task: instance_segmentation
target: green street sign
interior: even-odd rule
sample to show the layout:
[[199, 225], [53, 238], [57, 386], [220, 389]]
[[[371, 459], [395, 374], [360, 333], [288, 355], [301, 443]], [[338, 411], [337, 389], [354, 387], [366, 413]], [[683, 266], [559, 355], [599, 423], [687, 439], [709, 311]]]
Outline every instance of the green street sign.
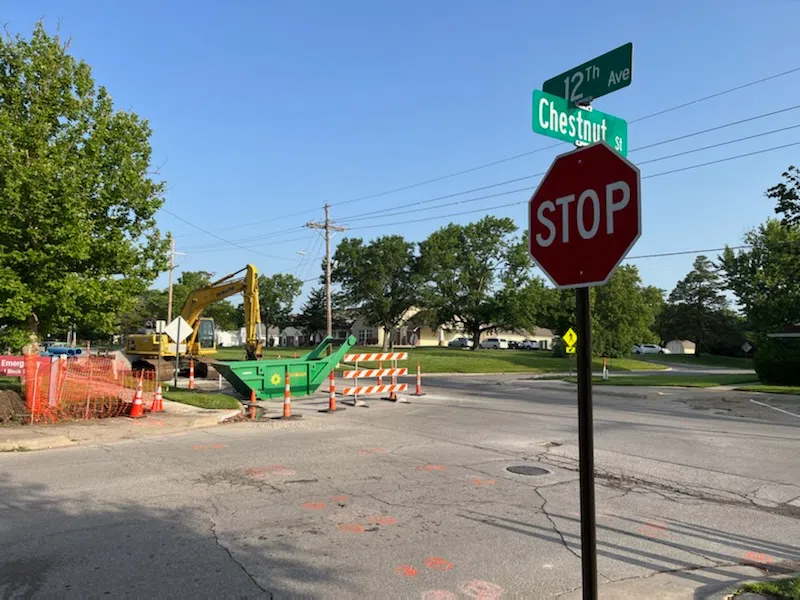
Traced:
[[627, 156], [628, 149], [627, 138], [627, 122], [612, 115], [589, 108], [585, 109], [572, 105], [564, 99], [535, 89], [533, 93], [532, 127], [534, 132], [578, 145], [584, 145], [603, 140], [623, 156]]
[[543, 91], [568, 100], [572, 103], [586, 103], [631, 84], [632, 74], [632, 58], [633, 46], [631, 42], [619, 47], [544, 82]]

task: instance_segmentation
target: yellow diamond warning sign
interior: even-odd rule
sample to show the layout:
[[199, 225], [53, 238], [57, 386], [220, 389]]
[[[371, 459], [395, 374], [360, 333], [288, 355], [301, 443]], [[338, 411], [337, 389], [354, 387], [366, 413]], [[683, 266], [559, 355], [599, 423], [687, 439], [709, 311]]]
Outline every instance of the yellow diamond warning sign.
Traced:
[[572, 327], [563, 335], [563, 339], [567, 347], [570, 348], [576, 345], [578, 337], [576, 333]]

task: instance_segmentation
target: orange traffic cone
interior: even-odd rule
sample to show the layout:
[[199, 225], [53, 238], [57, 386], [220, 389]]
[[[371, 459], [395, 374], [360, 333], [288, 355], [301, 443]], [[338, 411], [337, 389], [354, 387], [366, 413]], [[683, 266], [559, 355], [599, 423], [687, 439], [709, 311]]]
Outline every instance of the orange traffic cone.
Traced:
[[142, 382], [141, 378], [139, 378], [133, 402], [130, 413], [130, 418], [140, 418], [144, 416], [143, 399]]
[[291, 395], [290, 380], [290, 376], [287, 369], [287, 372], [285, 378], [285, 388], [283, 408], [283, 418], [291, 418]]
[[194, 364], [193, 359], [190, 359], [189, 376], [189, 380], [188, 389], [193, 390], [195, 389], [194, 368]]
[[341, 406], [337, 407], [336, 398], [335, 377], [334, 370], [332, 369], [329, 376], [329, 408], [320, 410], [320, 412], [330, 413], [335, 412], [340, 412], [346, 409]]
[[284, 396], [283, 409], [283, 413], [281, 417], [277, 417], [277, 419], [281, 419], [288, 420], [300, 418], [302, 415], [292, 415], [291, 410], [291, 396], [290, 375], [287, 369], [285, 380]]
[[159, 382], [156, 389], [154, 400], [152, 406], [152, 412], [163, 412], [163, 406], [162, 387], [160, 382]]
[[252, 421], [256, 419], [256, 391], [253, 389], [251, 389], [250, 401], [249, 410], [249, 417]]

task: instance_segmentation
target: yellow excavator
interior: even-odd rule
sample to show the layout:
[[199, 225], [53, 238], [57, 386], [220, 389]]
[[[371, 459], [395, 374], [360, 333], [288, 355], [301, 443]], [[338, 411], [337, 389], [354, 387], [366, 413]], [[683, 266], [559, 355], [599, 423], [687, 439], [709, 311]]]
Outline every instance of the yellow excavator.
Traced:
[[[245, 360], [255, 360], [262, 357], [263, 341], [260, 336], [260, 312], [257, 268], [249, 263], [245, 268], [191, 292], [179, 315], [190, 325], [192, 333], [185, 343], [180, 344], [181, 357], [188, 356], [195, 360], [195, 376], [208, 377], [208, 364], [202, 359], [216, 354], [215, 324], [213, 318], [201, 317], [202, 312], [207, 306], [241, 292], [244, 298], [244, 317], [246, 337]], [[176, 344], [164, 333], [158, 333], [152, 330], [127, 336], [126, 349], [133, 369], [156, 370], [160, 358], [161, 366], [160, 379], [169, 378], [174, 371], [172, 363], [176, 357]], [[243, 272], [244, 276], [237, 278]]]

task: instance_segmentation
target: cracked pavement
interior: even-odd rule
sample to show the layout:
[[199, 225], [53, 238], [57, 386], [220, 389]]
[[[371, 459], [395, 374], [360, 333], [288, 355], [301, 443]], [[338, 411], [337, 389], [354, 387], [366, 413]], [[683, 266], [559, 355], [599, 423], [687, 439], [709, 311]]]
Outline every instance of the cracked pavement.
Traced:
[[[577, 423], [574, 387], [515, 376], [429, 379], [425, 396], [403, 405], [370, 399], [368, 408], [352, 408], [335, 415], [319, 414], [325, 399], [293, 402], [293, 410], [305, 414], [301, 421], [241, 423], [109, 445], [0, 455], [0, 597], [122, 597], [353, 598], [579, 598], [581, 553], [577, 461]], [[647, 597], [658, 582], [667, 580], [673, 598], [703, 597], [740, 578], [800, 569], [800, 420], [749, 402], [749, 396], [725, 391], [725, 399], [708, 391], [626, 389], [620, 397], [609, 387], [595, 397], [596, 493], [599, 580], [608, 597]], [[507, 472], [506, 467], [523, 464], [543, 467], [549, 472], [532, 478]]]

